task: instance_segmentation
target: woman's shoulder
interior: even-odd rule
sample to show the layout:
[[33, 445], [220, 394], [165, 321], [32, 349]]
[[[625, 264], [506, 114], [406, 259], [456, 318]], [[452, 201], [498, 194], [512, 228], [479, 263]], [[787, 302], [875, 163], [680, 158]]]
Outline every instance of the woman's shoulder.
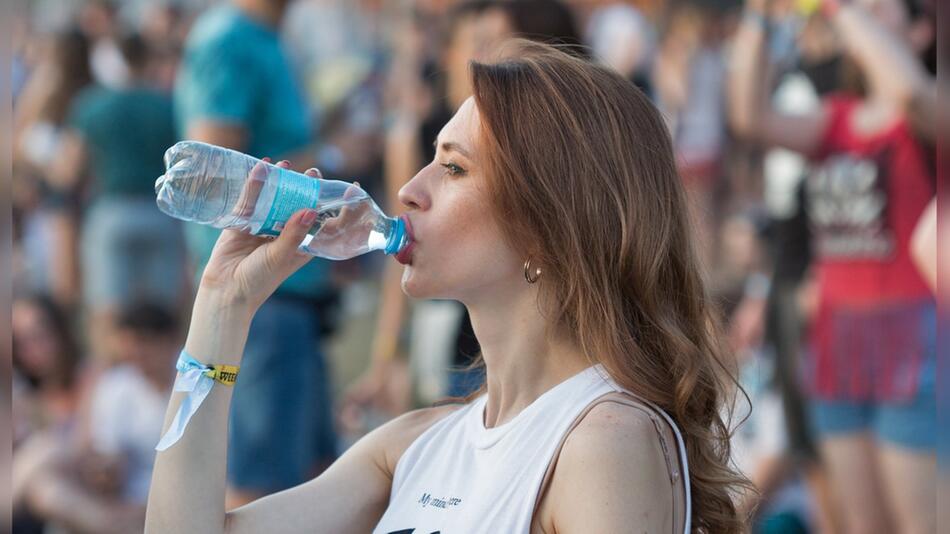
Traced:
[[464, 404], [448, 404], [414, 410], [397, 417], [381, 426], [365, 437], [376, 443], [382, 455], [383, 465], [386, 471], [391, 477], [400, 458], [414, 441], [432, 426], [446, 417], [464, 407]]
[[[558, 467], [582, 468], [577, 474], [585, 472], [595, 475], [599, 472], [607, 472], [618, 467], [634, 469], [640, 474], [634, 478], [643, 481], [656, 475], [669, 480], [668, 463], [664, 442], [670, 438], [667, 425], [661, 423], [655, 410], [640, 402], [622, 402], [609, 400], [595, 404], [565, 439], [558, 461]], [[642, 462], [647, 461], [658, 469], [646, 469]]]
[[596, 531], [620, 531], [633, 522], [650, 526], [646, 531], [669, 532], [673, 527], [680, 499], [675, 495], [678, 489], [671, 474], [678, 468], [668, 454], [669, 449], [676, 450], [669, 427], [661, 422], [654, 409], [640, 402], [614, 402], [608, 401], [595, 404], [569, 433], [557, 458], [549, 487], [539, 510], [542, 522], [555, 527], [554, 531], [583, 531], [592, 525]]

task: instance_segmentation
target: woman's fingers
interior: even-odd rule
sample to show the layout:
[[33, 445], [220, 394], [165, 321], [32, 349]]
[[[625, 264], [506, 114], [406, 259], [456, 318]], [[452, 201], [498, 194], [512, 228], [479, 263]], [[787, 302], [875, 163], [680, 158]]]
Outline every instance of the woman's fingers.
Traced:
[[297, 212], [291, 217], [279, 235], [273, 242], [268, 244], [273, 254], [272, 259], [275, 266], [283, 270], [283, 266], [294, 270], [311, 258], [309, 255], [299, 250], [299, 246], [307, 236], [311, 228], [317, 219], [318, 211], [311, 209], [305, 209]]
[[359, 182], [355, 182], [345, 190], [343, 197], [344, 201], [360, 197], [364, 197], [364, 201], [360, 201], [353, 204], [344, 205], [337, 219], [340, 226], [343, 227], [347, 226], [350, 222], [355, 220], [364, 215], [370, 208], [370, 203], [367, 201], [368, 197], [361, 188]]
[[238, 217], [250, 217], [253, 213], [261, 191], [266, 181], [268, 172], [266, 163], [258, 162], [250, 171], [248, 178], [245, 182], [238, 200], [231, 214]]
[[[329, 229], [345, 228], [350, 222], [363, 214], [370, 205], [365, 202], [360, 202], [355, 204], [348, 204], [343, 206], [337, 216], [325, 222], [324, 226], [329, 225]], [[348, 200], [359, 197], [363, 191], [360, 186], [359, 182], [354, 182], [344, 191], [343, 200]]]
[[[338, 235], [339, 231], [346, 227], [346, 225], [363, 211], [362, 204], [354, 209], [353, 205], [344, 205], [335, 216], [326, 218], [321, 222], [320, 231], [315, 237], [318, 241], [324, 241], [330, 239], [335, 239]], [[344, 191], [343, 198], [345, 200], [357, 197], [362, 190], [359, 186], [359, 182], [355, 182]]]
[[[248, 218], [254, 213], [259, 196], [267, 180], [269, 173], [267, 163], [270, 163], [270, 158], [265, 157], [252, 168], [244, 185], [238, 200], [235, 205], [231, 214], [237, 217]], [[289, 168], [290, 164], [287, 160], [282, 160], [275, 165], [281, 168]]]
[[345, 191], [343, 196], [344, 200], [352, 198], [359, 195], [362, 191], [362, 190], [358, 181], [350, 185]]

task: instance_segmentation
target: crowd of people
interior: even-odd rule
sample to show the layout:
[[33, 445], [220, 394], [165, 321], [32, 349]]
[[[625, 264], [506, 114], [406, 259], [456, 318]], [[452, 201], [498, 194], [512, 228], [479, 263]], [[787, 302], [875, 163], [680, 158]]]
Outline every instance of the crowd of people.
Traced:
[[[935, 6], [931, 0], [630, 0], [425, 0], [398, 2], [323, 0], [239, 0], [126, 3], [110, 0], [81, 0], [64, 14], [23, 7], [14, 19], [14, 407], [13, 532], [141, 532], [154, 456], [197, 283], [220, 231], [173, 219], [157, 210], [154, 189], [166, 149], [182, 138], [198, 140], [320, 171], [324, 177], [359, 181], [391, 214], [401, 212], [396, 192], [434, 156], [439, 130], [472, 93], [468, 62], [488, 59], [506, 39], [517, 36], [555, 44], [619, 72], [654, 102], [667, 122], [711, 294], [723, 318], [740, 388], [735, 393], [733, 458], [759, 492], [736, 497], [758, 532], [935, 532], [935, 151]], [[485, 378], [466, 308], [453, 301], [409, 301], [400, 289], [402, 267], [379, 254], [343, 262], [315, 259], [285, 282], [259, 310], [251, 326], [229, 426], [227, 507], [232, 508], [311, 479], [332, 463], [355, 437], [414, 407], [473, 393]], [[367, 338], [368, 355], [330, 354], [330, 343], [346, 335]], [[354, 380], [338, 384], [340, 359], [365, 362]], [[346, 328], [361, 310], [370, 312], [370, 330]]]

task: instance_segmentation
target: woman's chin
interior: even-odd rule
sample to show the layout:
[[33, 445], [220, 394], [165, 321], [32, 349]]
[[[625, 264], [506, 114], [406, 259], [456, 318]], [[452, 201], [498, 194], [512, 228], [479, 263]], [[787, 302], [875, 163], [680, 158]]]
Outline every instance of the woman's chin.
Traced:
[[413, 266], [411, 264], [404, 266], [404, 269], [401, 281], [401, 288], [404, 294], [412, 298], [426, 298], [423, 293], [420, 292], [420, 288], [417, 282]]
[[434, 299], [445, 298], [437, 288], [433, 287], [431, 280], [427, 281], [415, 267], [410, 264], [405, 266], [401, 282], [401, 287], [404, 294], [410, 298], [419, 299]]

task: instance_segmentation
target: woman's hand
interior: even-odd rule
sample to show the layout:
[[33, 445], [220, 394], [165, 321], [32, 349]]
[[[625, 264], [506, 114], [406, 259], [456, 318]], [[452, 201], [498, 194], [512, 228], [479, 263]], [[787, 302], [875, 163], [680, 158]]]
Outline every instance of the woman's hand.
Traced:
[[[199, 292], [213, 293], [233, 304], [238, 304], [253, 312], [292, 274], [308, 262], [312, 256], [297, 249], [318, 217], [317, 210], [305, 209], [295, 213], [289, 218], [279, 236], [275, 239], [252, 235], [236, 229], [227, 229], [222, 232], [216, 243], [201, 278]], [[252, 169], [235, 209], [235, 215], [246, 215], [253, 212], [257, 199], [266, 180], [266, 166], [261, 163]], [[319, 170], [309, 169], [305, 174], [314, 178], [320, 178]], [[289, 161], [280, 161], [277, 166], [289, 169]]]

